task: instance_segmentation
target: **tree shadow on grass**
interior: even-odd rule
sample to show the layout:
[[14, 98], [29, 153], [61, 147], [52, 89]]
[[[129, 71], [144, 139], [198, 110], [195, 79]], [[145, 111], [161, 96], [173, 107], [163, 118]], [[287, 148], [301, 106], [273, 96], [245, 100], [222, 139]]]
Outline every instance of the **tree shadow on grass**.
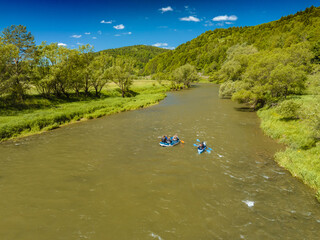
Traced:
[[280, 118], [280, 121], [286, 122], [290, 122], [299, 120], [299, 118], [289, 117], [290, 118], [287, 117], [285, 118]]
[[37, 110], [52, 109], [57, 108], [59, 105], [68, 103], [83, 102], [95, 100], [100, 100], [112, 97], [112, 93], [101, 93], [97, 97], [93, 92], [86, 95], [83, 93], [78, 94], [72, 93], [68, 96], [50, 96], [50, 98], [45, 98], [40, 95], [27, 95], [23, 102], [16, 102], [9, 98], [4, 99], [4, 98], [0, 99], [0, 116], [15, 116], [19, 115], [23, 113], [32, 112]]

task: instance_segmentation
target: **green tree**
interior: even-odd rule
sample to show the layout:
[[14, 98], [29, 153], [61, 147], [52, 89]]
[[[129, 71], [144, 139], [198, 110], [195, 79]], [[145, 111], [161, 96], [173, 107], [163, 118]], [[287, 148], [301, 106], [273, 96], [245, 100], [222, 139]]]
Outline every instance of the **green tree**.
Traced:
[[24, 98], [26, 89], [29, 87], [29, 83], [31, 74], [31, 64], [34, 59], [34, 56], [36, 48], [34, 38], [31, 33], [27, 31], [26, 27], [21, 25], [13, 25], [9, 27], [4, 29], [2, 33], [2, 40], [5, 45], [10, 44], [16, 46], [20, 53], [14, 56], [11, 63], [9, 63], [13, 65], [13, 71], [8, 71], [8, 80], [6, 81], [7, 85], [8, 92], [12, 95], [14, 100], [20, 101]]
[[268, 89], [270, 89], [271, 95], [274, 98], [282, 97], [286, 98], [289, 94], [300, 94], [305, 89], [305, 85], [304, 84], [307, 78], [305, 73], [302, 71], [290, 65], [284, 66], [283, 64], [280, 64], [270, 73], [270, 77], [268, 83]]
[[312, 50], [314, 54], [314, 58], [312, 59], [314, 63], [318, 63], [319, 65], [320, 61], [320, 40], [317, 42], [316, 42], [312, 48]]
[[9, 88], [8, 90], [8, 86], [10, 86], [10, 82], [7, 81], [10, 81], [10, 77], [14, 72], [14, 66], [12, 63], [14, 59], [18, 57], [19, 53], [19, 49], [14, 45], [10, 44], [4, 44], [0, 38], [0, 96], [3, 95], [10, 93], [11, 93]]
[[123, 98], [124, 97], [129, 91], [130, 86], [133, 84], [133, 74], [132, 76], [133, 70], [133, 61], [129, 59], [126, 60], [122, 59], [116, 59], [114, 65], [108, 69], [108, 70], [105, 74], [106, 78], [111, 79], [111, 81], [115, 83], [120, 89]]
[[189, 88], [191, 85], [191, 83], [196, 82], [200, 80], [200, 78], [195, 67], [189, 64], [187, 64], [180, 67], [173, 71], [172, 76], [172, 81], [177, 84], [183, 84], [183, 86]]
[[69, 92], [72, 87], [72, 83], [74, 79], [73, 71], [72, 73], [73, 68], [72, 61], [70, 57], [73, 54], [77, 54], [77, 50], [71, 50], [64, 47], [59, 47], [54, 59], [55, 63], [51, 68], [52, 83], [53, 91], [57, 97], [65, 96], [65, 97], [69, 98], [70, 95]]
[[80, 61], [79, 65], [80, 69], [79, 69], [81, 77], [82, 78], [77, 80], [81, 81], [82, 79], [83, 84], [84, 92], [86, 96], [88, 95], [90, 86], [90, 70], [89, 66], [94, 57], [93, 52], [93, 48], [91, 45], [87, 44], [88, 45], [83, 45], [79, 47], [80, 57], [79, 61]]
[[96, 97], [99, 97], [101, 92], [103, 88], [107, 83], [111, 77], [110, 74], [110, 70], [108, 70], [112, 65], [113, 59], [114, 58], [105, 54], [101, 54], [93, 59], [89, 65], [88, 69], [89, 77], [89, 82], [91, 86], [95, 89], [95, 93]]
[[33, 73], [33, 83], [36, 87], [39, 93], [48, 98], [53, 93], [58, 97], [64, 96], [69, 97], [68, 91], [73, 87], [75, 73], [73, 68], [78, 65], [75, 63], [76, 55], [79, 54], [77, 50], [71, 50], [67, 48], [54, 43], [48, 45], [44, 41], [38, 48], [36, 58], [36, 62]]
[[41, 45], [37, 46], [37, 48], [35, 60], [35, 66], [33, 72], [33, 81], [32, 81], [38, 92], [39, 93], [44, 97], [49, 98], [53, 90], [53, 81], [54, 79], [52, 75], [52, 69], [57, 63], [58, 48], [59, 48], [58, 44], [54, 43], [53, 43], [49, 45], [48, 46], [46, 42], [42, 42]]

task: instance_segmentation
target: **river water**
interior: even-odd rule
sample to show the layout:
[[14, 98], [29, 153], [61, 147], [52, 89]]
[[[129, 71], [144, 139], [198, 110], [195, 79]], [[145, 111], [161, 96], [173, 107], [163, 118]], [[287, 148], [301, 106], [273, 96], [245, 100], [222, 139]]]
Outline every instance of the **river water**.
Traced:
[[[320, 205], [315, 199], [312, 191], [275, 163], [273, 159], [274, 153], [283, 147], [264, 135], [259, 127], [259, 120], [255, 113], [242, 111], [236, 103], [218, 98], [218, 87], [213, 85], [198, 85], [195, 89], [174, 93], [169, 93], [167, 98], [158, 105], [145, 109], [118, 114], [95, 120], [70, 125], [53, 131], [12, 142], [0, 143], [0, 240], [6, 240], [111, 239], [253, 239], [319, 239], [320, 229]], [[173, 135], [177, 133], [186, 143], [170, 148], [163, 148], [158, 145], [159, 137], [163, 134]], [[193, 145], [197, 139], [205, 140], [213, 152], [199, 155]]]

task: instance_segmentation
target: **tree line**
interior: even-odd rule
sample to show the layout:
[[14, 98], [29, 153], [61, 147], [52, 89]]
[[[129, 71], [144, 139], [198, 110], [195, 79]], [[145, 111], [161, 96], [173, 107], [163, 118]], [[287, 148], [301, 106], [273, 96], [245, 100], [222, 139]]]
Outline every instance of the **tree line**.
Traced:
[[[88, 45], [83, 45], [76, 49], [71, 49], [54, 43], [48, 44], [44, 42], [37, 46], [31, 33], [27, 31], [26, 27], [21, 25], [12, 25], [4, 30], [0, 36], [0, 99], [11, 102], [23, 102], [27, 95], [28, 90], [33, 89], [44, 98], [49, 98], [53, 97], [62, 98], [70, 98], [71, 93], [77, 97], [81, 94], [88, 96], [93, 94], [98, 98], [102, 90], [108, 82], [113, 82], [119, 87], [122, 97], [129, 95], [130, 90], [134, 77], [140, 74], [142, 69], [141, 64], [145, 64], [147, 60], [155, 55], [169, 51], [150, 46], [136, 46], [107, 50], [99, 52], [94, 52], [92, 46]], [[198, 80], [197, 70], [192, 65], [185, 65], [179, 69], [175, 70], [169, 79], [171, 80], [171, 88], [176, 89], [184, 87], [190, 87], [190, 83]]]
[[302, 42], [309, 42], [311, 51], [315, 53], [315, 60], [319, 60], [320, 48], [320, 31], [319, 27], [320, 21], [320, 7], [310, 7], [305, 10], [292, 15], [287, 16], [275, 21], [255, 26], [247, 27], [242, 27], [218, 28], [212, 31], [210, 30], [202, 34], [198, 37], [179, 46], [175, 50], [166, 52], [159, 55], [149, 61], [145, 68], [145, 74], [168, 73], [179, 67], [188, 63], [196, 67], [197, 71], [201, 71], [205, 74], [210, 75], [220, 69], [222, 65], [225, 61], [227, 56], [227, 50], [234, 45], [241, 44], [253, 45], [259, 51], [266, 51], [276, 49], [283, 49]]
[[123, 97], [128, 93], [134, 76], [137, 71], [134, 67], [135, 62], [134, 58], [118, 56], [114, 57], [109, 54], [102, 52], [97, 54], [93, 51], [93, 47], [89, 45], [85, 45], [81, 46], [77, 49], [71, 49], [54, 43], [48, 44], [44, 42], [36, 46], [34, 38], [31, 33], [27, 31], [26, 27], [21, 25], [13, 25], [4, 29], [0, 37], [0, 97], [11, 102], [23, 102], [29, 89], [34, 89], [45, 98], [49, 98], [53, 96], [69, 98], [71, 93], [77, 96], [81, 93], [87, 96], [93, 91], [98, 98], [104, 86], [109, 82], [115, 83], [119, 88]]
[[251, 27], [233, 27], [226, 29], [217, 29], [213, 31], [209, 31], [169, 52], [158, 55], [145, 66], [145, 74], [153, 74], [157, 76], [168, 75], [173, 71], [187, 63], [195, 66], [197, 70], [209, 75], [211, 80], [222, 84], [220, 88], [220, 96], [231, 98], [241, 103], [246, 103], [256, 109], [262, 107], [266, 104], [274, 104], [292, 94], [302, 94], [306, 86], [307, 75], [311, 74], [313, 67], [320, 64], [320, 7], [310, 7], [305, 10], [273, 22]]

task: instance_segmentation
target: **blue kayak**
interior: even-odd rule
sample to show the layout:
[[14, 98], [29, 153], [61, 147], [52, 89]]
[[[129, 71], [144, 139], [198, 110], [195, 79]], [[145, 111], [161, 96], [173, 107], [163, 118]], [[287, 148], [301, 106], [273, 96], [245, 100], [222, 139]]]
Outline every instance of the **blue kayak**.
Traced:
[[199, 154], [203, 153], [206, 149], [207, 147], [204, 141], [204, 146], [201, 150], [198, 146], [198, 149], [197, 147], [198, 153]]
[[175, 141], [173, 140], [172, 139], [171, 143], [164, 142], [160, 142], [159, 145], [163, 147], [169, 147], [174, 146], [180, 143], [180, 140], [179, 139]]

